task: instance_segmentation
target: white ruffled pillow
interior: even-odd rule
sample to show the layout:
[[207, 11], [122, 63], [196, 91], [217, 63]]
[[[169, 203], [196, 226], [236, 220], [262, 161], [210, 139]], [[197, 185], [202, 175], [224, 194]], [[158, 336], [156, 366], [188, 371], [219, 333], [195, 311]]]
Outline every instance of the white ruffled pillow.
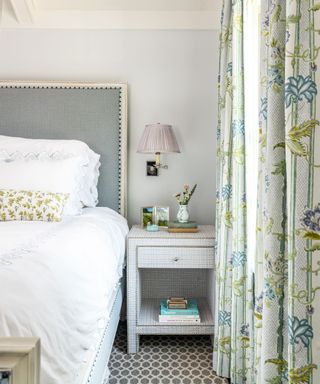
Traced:
[[83, 176], [84, 164], [84, 159], [81, 157], [74, 157], [72, 158], [57, 160], [30, 160], [0, 161], [0, 190], [17, 190], [38, 191], [69, 194], [69, 197], [65, 205], [63, 215], [77, 215], [81, 214], [83, 206], [81, 201], [80, 192], [83, 188], [84, 174]]
[[91, 207], [95, 207], [98, 202], [98, 192], [97, 187], [99, 175], [100, 160], [100, 156], [90, 149], [86, 143], [76, 140], [60, 140], [32, 139], [13, 137], [0, 135], [0, 160], [32, 160], [37, 159], [49, 161], [50, 159], [55, 160], [59, 160], [74, 157], [84, 157], [84, 177], [83, 186], [80, 192], [81, 200], [84, 206]]

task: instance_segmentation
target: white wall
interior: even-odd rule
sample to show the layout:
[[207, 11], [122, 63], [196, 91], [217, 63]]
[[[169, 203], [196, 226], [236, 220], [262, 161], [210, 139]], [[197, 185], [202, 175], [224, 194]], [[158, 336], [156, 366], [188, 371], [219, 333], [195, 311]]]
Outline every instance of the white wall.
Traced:
[[[146, 205], [162, 204], [170, 206], [172, 217], [176, 214], [177, 206], [172, 195], [180, 189], [184, 183], [198, 183], [198, 188], [190, 206], [191, 217], [201, 223], [212, 223], [214, 219], [215, 179], [215, 143], [217, 92], [218, 46], [218, 33], [214, 31], [144, 31], [62, 30], [2, 29], [0, 33], [0, 79], [5, 80], [54, 80], [87, 81], [128, 81], [129, 88], [129, 223], [139, 222], [139, 207]], [[173, 124], [182, 153], [163, 156], [163, 161], [169, 165], [169, 170], [161, 170], [160, 177], [145, 177], [145, 161], [153, 156], [136, 154], [137, 144], [145, 123], [158, 122]]]

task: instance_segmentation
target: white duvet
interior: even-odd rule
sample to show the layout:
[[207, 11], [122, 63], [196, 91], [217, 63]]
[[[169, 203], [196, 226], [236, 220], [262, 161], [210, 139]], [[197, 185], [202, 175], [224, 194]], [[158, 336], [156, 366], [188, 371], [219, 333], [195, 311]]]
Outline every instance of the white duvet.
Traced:
[[60, 223], [30, 222], [0, 222], [0, 336], [16, 336], [20, 337], [35, 336], [41, 338], [41, 384], [75, 384], [79, 382], [78, 372], [90, 349], [97, 343], [96, 338], [98, 325], [109, 316], [115, 289], [122, 274], [125, 249], [125, 237], [128, 231], [127, 220], [108, 208], [86, 208], [81, 216], [67, 217]]

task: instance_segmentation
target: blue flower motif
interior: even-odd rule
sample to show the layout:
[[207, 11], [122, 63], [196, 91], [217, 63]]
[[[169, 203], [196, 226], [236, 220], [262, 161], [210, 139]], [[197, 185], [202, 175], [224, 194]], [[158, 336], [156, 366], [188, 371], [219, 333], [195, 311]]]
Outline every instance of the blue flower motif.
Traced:
[[255, 297], [254, 302], [255, 313], [262, 315], [263, 309], [263, 301], [264, 295], [262, 291], [259, 296]]
[[274, 300], [276, 297], [276, 296], [273, 290], [268, 282], [266, 282], [264, 288], [264, 293], [266, 297], [270, 300]]
[[265, 175], [265, 191], [266, 193], [269, 189], [270, 185], [270, 180], [269, 175]]
[[291, 35], [289, 30], [286, 30], [286, 41], [284, 42], [288, 43]]
[[[272, 53], [271, 52], [271, 57], [276, 60], [277, 58], [281, 57], [281, 50], [280, 48], [276, 46], [277, 47], [272, 47], [271, 51]], [[282, 83], [283, 85], [283, 80]], [[279, 72], [280, 74], [280, 71]]]
[[263, 118], [263, 120], [267, 120], [268, 104], [268, 102], [267, 97], [263, 97], [265, 98], [261, 98], [260, 103], [260, 113], [259, 111], [260, 118]]
[[235, 120], [232, 122], [232, 126], [233, 134], [234, 136], [239, 135], [244, 135], [245, 133], [245, 127], [244, 120]]
[[290, 344], [298, 344], [300, 340], [306, 348], [307, 347], [308, 347], [312, 338], [313, 338], [313, 331], [312, 326], [308, 323], [307, 319], [304, 319], [300, 320], [295, 316], [291, 317], [289, 317], [288, 324], [289, 338]]
[[238, 267], [242, 266], [246, 263], [247, 259], [246, 252], [242, 251], [236, 251], [232, 252], [232, 266], [234, 267]]
[[218, 320], [218, 322], [220, 326], [224, 326], [226, 325], [231, 326], [231, 312], [223, 311], [219, 311]]
[[316, 64], [313, 62], [311, 62], [310, 65], [310, 69], [312, 72], [316, 72], [317, 70], [317, 64]]
[[241, 325], [240, 332], [241, 336], [248, 337], [249, 337], [249, 325], [248, 323], [246, 324]]
[[303, 225], [308, 229], [314, 232], [320, 232], [320, 203], [318, 203], [318, 205], [313, 209], [307, 208], [305, 209], [303, 218], [301, 220]]
[[224, 15], [224, 9], [222, 9], [220, 16], [220, 24], [223, 25]]
[[303, 100], [303, 97], [305, 97], [309, 104], [317, 93], [317, 88], [316, 83], [312, 80], [311, 76], [303, 77], [301, 74], [297, 77], [289, 77], [287, 82], [285, 86], [285, 99], [286, 109], [290, 106], [292, 102], [296, 103]]
[[226, 200], [230, 198], [231, 198], [232, 194], [232, 186], [231, 184], [227, 184], [222, 187], [222, 189], [221, 194], [223, 199]]
[[265, 28], [268, 28], [270, 24], [270, 16], [271, 16], [273, 11], [275, 7], [275, 5], [273, 2], [266, 13], [265, 19], [262, 24]]
[[233, 68], [233, 64], [234, 63], [230, 62], [227, 64], [227, 68], [226, 72], [229, 73], [230, 76], [232, 76]]
[[275, 7], [275, 4], [272, 3], [268, 10], [265, 14], [265, 18], [263, 22], [262, 23], [263, 27], [267, 30], [270, 25], [270, 18]]
[[262, 24], [265, 29], [267, 29], [269, 27], [270, 21], [270, 16], [267, 14], [265, 17], [265, 18]]
[[276, 85], [281, 88], [284, 83], [284, 79], [283, 74], [277, 66], [272, 66], [268, 71], [269, 80], [268, 81], [268, 86], [271, 87], [274, 85]]
[[219, 126], [217, 129], [217, 133], [216, 137], [218, 141], [220, 140], [221, 136], [221, 129]]
[[314, 313], [314, 307], [312, 305], [308, 305], [306, 308], [306, 311], [309, 316], [312, 316]]

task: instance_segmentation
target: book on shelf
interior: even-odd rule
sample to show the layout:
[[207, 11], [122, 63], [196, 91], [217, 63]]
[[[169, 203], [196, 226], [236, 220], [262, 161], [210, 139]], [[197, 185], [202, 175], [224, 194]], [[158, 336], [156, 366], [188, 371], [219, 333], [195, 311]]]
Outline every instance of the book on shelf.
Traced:
[[169, 316], [159, 315], [159, 321], [160, 323], [175, 324], [182, 324], [180, 323], [187, 324], [196, 324], [200, 323], [200, 317], [188, 318], [183, 317], [185, 316], [179, 316], [172, 318], [172, 316]]
[[188, 299], [190, 300], [182, 299], [187, 301], [187, 308], [182, 309], [174, 308], [168, 308], [168, 300], [164, 299], [160, 301], [159, 322], [164, 323], [172, 323], [170, 324], [180, 323], [191, 324], [200, 323], [200, 316], [198, 307], [196, 299]]
[[183, 302], [187, 303], [187, 299], [184, 297], [169, 297], [167, 300], [167, 304], [171, 302], [172, 303], [178, 303]]
[[167, 304], [168, 309], [187, 309], [187, 303], [173, 303], [171, 302]]
[[170, 223], [169, 221], [168, 232], [177, 233], [195, 233], [199, 232], [197, 223], [194, 221], [190, 221], [186, 223], [181, 223], [177, 221], [171, 221]]
[[177, 221], [170, 221], [168, 226], [170, 227], [168, 228], [192, 228], [194, 229], [198, 227], [197, 222], [193, 221], [190, 221], [185, 223], [181, 223]]
[[198, 307], [197, 300], [193, 299], [189, 299], [188, 301], [188, 305], [186, 309], [172, 309], [168, 308], [166, 299], [162, 299], [160, 303], [160, 314], [163, 315], [179, 315], [177, 316], [186, 315], [199, 315], [199, 311]]
[[170, 309], [187, 309], [188, 303], [187, 299], [186, 299], [182, 297], [169, 297], [171, 298], [167, 299], [167, 307]]
[[199, 229], [197, 228], [178, 228], [168, 227], [168, 230], [166, 230], [170, 233], [195, 233], [199, 232]]

